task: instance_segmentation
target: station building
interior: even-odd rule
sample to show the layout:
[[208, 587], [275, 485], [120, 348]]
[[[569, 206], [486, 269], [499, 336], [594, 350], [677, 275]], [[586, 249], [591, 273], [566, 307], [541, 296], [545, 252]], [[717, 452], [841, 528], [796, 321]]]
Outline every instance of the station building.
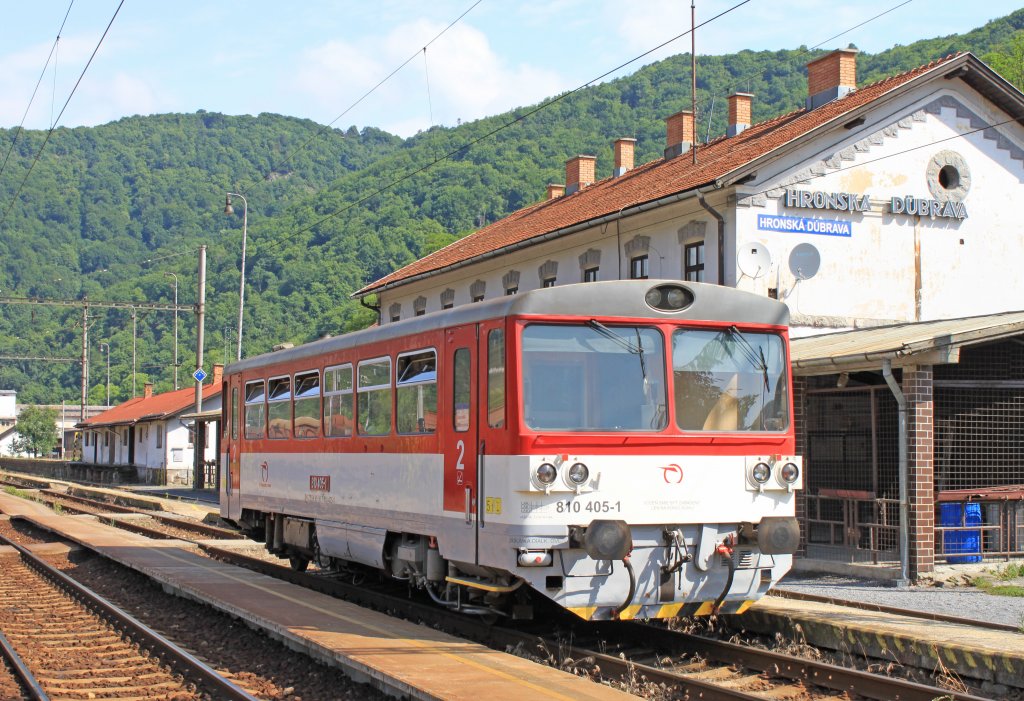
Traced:
[[[195, 404], [195, 389], [191, 387], [153, 395], [151, 384], [146, 383], [143, 394], [79, 423], [78, 427], [82, 432], [82, 462], [98, 467], [120, 467], [134, 472], [133, 479], [149, 483], [173, 485], [192, 485], [197, 448], [203, 451], [203, 464], [216, 465], [218, 455], [218, 432], [205, 423], [200, 423], [203, 429], [198, 448], [194, 429], [188, 417]], [[203, 408], [220, 412], [223, 365], [214, 365], [211, 379], [202, 388]]]
[[[668, 278], [726, 285], [783, 300], [791, 308], [798, 440], [807, 459], [808, 489], [800, 504], [808, 557], [825, 562], [872, 563], [882, 575], [920, 577], [944, 559], [1024, 552], [1024, 514], [1016, 506], [1024, 495], [1024, 459], [1019, 454], [1024, 417], [1024, 331], [1018, 311], [1024, 307], [1024, 230], [1017, 208], [1024, 190], [1024, 95], [970, 53], [953, 55], [869, 85], [856, 85], [856, 50], [839, 50], [810, 62], [805, 108], [752, 125], [752, 94], [731, 94], [727, 135], [698, 144], [693, 113], [683, 110], [666, 118], [664, 158], [635, 167], [633, 138], [616, 140], [611, 175], [598, 180], [596, 158], [582, 154], [566, 161], [566, 183], [549, 185], [546, 199], [495, 222], [360, 289], [354, 296], [376, 295], [381, 325], [457, 305], [546, 286], [627, 278]], [[899, 476], [906, 477], [910, 545], [899, 548]], [[983, 508], [981, 525], [967, 503], [982, 494], [1003, 502], [999, 509]]]

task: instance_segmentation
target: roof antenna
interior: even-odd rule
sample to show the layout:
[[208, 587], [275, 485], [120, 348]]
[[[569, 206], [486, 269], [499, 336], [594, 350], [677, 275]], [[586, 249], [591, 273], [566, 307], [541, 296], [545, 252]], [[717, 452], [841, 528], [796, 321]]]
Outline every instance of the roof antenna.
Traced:
[[706, 133], [705, 144], [709, 143], [710, 137], [710, 132], [716, 95], [712, 95], [712, 101], [709, 112], [709, 116], [707, 129]]
[[[691, 0], [691, 83], [692, 113], [694, 122], [694, 130], [696, 133], [696, 121], [697, 117], [696, 104], [696, 65], [695, 42], [695, 0]], [[695, 142], [691, 149], [692, 155], [692, 164], [697, 165], [697, 144]]]

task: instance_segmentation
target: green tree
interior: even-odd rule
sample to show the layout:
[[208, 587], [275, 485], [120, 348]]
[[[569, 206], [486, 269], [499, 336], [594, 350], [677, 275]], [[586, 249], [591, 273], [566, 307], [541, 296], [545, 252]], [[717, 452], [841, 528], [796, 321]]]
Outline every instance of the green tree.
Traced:
[[1011, 40], [996, 47], [992, 52], [985, 54], [984, 59], [990, 66], [1019, 89], [1024, 89], [1024, 32], [1018, 31]]
[[56, 426], [57, 416], [56, 409], [30, 406], [22, 410], [17, 419], [16, 428], [20, 438], [19, 444], [25, 452], [30, 452], [33, 456], [48, 455], [52, 451], [58, 440], [58, 435]]

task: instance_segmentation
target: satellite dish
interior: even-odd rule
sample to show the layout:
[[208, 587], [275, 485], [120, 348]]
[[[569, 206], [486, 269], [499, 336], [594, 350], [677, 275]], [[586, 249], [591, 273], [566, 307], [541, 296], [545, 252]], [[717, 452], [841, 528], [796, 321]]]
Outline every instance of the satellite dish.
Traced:
[[792, 249], [789, 258], [789, 268], [794, 277], [798, 280], [808, 280], [814, 277], [819, 270], [821, 261], [820, 253], [815, 246], [809, 243], [800, 243]]
[[768, 273], [772, 263], [771, 254], [765, 246], [758, 242], [742, 243], [737, 253], [737, 264], [741, 272], [752, 279], [756, 279]]

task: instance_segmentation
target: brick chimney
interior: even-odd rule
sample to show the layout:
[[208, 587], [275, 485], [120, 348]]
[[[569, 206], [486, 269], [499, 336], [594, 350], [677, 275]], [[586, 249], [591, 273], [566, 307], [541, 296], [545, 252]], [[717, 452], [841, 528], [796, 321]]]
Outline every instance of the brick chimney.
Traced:
[[596, 157], [587, 155], [579, 155], [566, 161], [566, 183], [565, 194], [570, 195], [595, 182]]
[[750, 126], [752, 122], [751, 120], [752, 104], [753, 94], [738, 92], [728, 96], [728, 115], [727, 136], [732, 137], [742, 132]]
[[213, 364], [212, 382], [212, 386], [216, 386], [222, 383], [223, 379], [224, 364]]
[[684, 153], [688, 152], [695, 142], [695, 125], [692, 111], [684, 110], [669, 116], [666, 120], [666, 147], [664, 153], [665, 160], [669, 160]]
[[618, 177], [634, 167], [634, 154], [636, 138], [620, 138], [615, 141], [613, 145], [614, 155], [614, 165], [613, 176]]
[[144, 383], [144, 393], [143, 398], [151, 398], [153, 395], [153, 383]]
[[857, 49], [838, 49], [807, 64], [808, 76], [808, 96], [806, 102], [807, 109], [811, 110], [856, 90], [856, 61]]
[[547, 184], [547, 200], [555, 199], [563, 196], [566, 189], [564, 185], [558, 184]]

